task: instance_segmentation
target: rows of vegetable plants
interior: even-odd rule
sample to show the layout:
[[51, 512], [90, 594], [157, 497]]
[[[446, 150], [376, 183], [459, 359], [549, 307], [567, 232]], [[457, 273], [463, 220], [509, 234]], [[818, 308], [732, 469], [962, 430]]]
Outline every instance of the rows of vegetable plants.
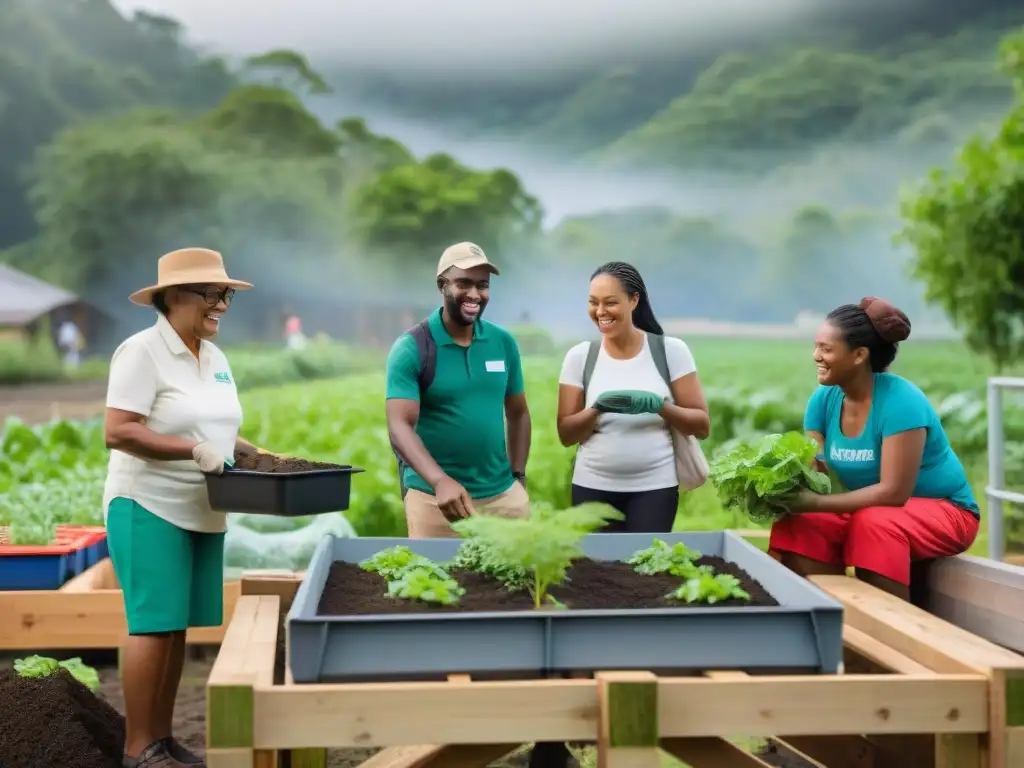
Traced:
[[[360, 535], [405, 536], [405, 522], [384, 415], [383, 376], [377, 373], [243, 392], [246, 437], [273, 450], [322, 461], [351, 463], [367, 469], [354, 481], [350, 509], [344, 514]], [[96, 524], [102, 519], [100, 507], [106, 459], [101, 424], [63, 422], [31, 428], [13, 421], [5, 424], [0, 442], [0, 525], [11, 525], [13, 534], [21, 543], [43, 543], [59, 523]], [[789, 342], [733, 342], [726, 340], [698, 340], [691, 342], [708, 399], [714, 429], [704, 448], [713, 460], [745, 444], [758, 451], [758, 437], [801, 430], [804, 403], [816, 385], [808, 345]], [[907, 345], [893, 370], [911, 378], [931, 396], [977, 490], [983, 487], [986, 432], [984, 390], [987, 367], [954, 343]], [[559, 510], [568, 507], [572, 451], [561, 446], [554, 431], [559, 358], [527, 358], [525, 369], [534, 429], [528, 473], [530, 496]], [[744, 507], [720, 499], [719, 490], [710, 484], [681, 498], [678, 527], [696, 531], [752, 526]], [[1006, 419], [1008, 483], [1011, 487], [1024, 488], [1024, 410], [1009, 402]], [[1024, 521], [1010, 520], [1010, 544], [1024, 551]], [[288, 522], [297, 528], [311, 524], [308, 518]], [[753, 525], [767, 518], [755, 510]]]

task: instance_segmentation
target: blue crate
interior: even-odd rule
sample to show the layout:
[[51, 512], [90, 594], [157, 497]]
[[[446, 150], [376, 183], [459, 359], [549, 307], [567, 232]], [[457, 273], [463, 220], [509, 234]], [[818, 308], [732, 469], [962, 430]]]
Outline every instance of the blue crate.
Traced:
[[53, 555], [20, 555], [0, 557], [0, 591], [37, 590], [56, 590], [72, 577], [73, 559], [83, 550], [69, 554]]

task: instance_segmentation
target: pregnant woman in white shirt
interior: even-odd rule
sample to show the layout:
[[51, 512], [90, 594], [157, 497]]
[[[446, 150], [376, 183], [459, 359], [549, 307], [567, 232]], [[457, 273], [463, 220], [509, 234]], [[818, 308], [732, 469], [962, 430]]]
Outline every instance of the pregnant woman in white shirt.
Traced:
[[[691, 352], [683, 340], [663, 336], [662, 328], [655, 318], [642, 277], [634, 267], [623, 262], [609, 262], [595, 271], [590, 282], [589, 313], [601, 335], [601, 341], [579, 343], [567, 352], [560, 376], [557, 428], [562, 445], [579, 444], [572, 478], [572, 503], [605, 502], [626, 516], [605, 528], [609, 532], [671, 532], [680, 494], [670, 427], [705, 440], [710, 430], [708, 410]], [[590, 344], [600, 345], [589, 380], [584, 382]], [[670, 388], [654, 359], [662, 341]], [[652, 344], [648, 334], [661, 337]]]

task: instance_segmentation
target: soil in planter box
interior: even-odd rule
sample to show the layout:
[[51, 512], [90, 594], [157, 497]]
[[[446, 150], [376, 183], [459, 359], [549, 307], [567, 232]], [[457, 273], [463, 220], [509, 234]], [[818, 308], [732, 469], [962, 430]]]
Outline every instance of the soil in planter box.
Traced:
[[296, 457], [281, 457], [268, 454], [238, 454], [235, 458], [234, 469], [270, 473], [276, 473], [280, 474], [302, 472], [314, 470], [335, 469], [340, 468], [339, 465], [313, 461]]
[[11, 669], [0, 670], [0, 766], [7, 768], [121, 768], [125, 735], [123, 716], [62, 669], [46, 678], [22, 678]]
[[[453, 571], [452, 575], [467, 592], [456, 606], [444, 606], [420, 601], [388, 598], [384, 579], [379, 574], [362, 570], [357, 564], [334, 562], [331, 567], [319, 606], [319, 614], [335, 616], [434, 612], [473, 612], [533, 610], [533, 600], [526, 590], [510, 592], [497, 580], [473, 572]], [[570, 609], [623, 609], [686, 608], [691, 606], [683, 601], [668, 600], [664, 597], [682, 584], [682, 579], [670, 576], [637, 574], [629, 564], [582, 559], [576, 562], [568, 573], [570, 579], [550, 592]], [[716, 574], [734, 575], [751, 597], [750, 601], [732, 599], [710, 606], [775, 606], [779, 603], [756, 581], [741, 568], [721, 558], [705, 556], [695, 562], [699, 565], [710, 565]], [[692, 607], [709, 607], [705, 604], [693, 604]]]

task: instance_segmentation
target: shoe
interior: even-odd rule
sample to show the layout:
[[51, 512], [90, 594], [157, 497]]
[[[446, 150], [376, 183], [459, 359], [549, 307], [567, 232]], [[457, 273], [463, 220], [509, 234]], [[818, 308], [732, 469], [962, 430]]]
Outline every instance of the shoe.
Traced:
[[171, 735], [162, 740], [169, 755], [175, 760], [183, 764], [191, 766], [194, 768], [206, 768], [206, 764], [204, 760], [192, 752]]
[[123, 756], [122, 768], [184, 768], [184, 764], [171, 757], [164, 742], [160, 740], [153, 743], [146, 747], [138, 757]]

